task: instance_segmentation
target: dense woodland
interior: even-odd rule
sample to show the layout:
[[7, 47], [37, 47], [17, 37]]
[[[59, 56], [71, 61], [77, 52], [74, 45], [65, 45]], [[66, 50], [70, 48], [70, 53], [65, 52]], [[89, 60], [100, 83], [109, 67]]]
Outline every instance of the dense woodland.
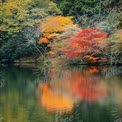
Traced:
[[122, 58], [121, 60], [122, 50], [122, 0], [1, 0], [0, 3], [0, 62], [5, 62], [10, 63], [18, 61], [25, 58], [34, 59], [38, 62], [55, 63], [56, 62], [64, 64], [73, 64], [71, 63], [80, 64], [84, 63], [91, 64], [112, 64], [110, 65], [117, 64], [122, 64]]

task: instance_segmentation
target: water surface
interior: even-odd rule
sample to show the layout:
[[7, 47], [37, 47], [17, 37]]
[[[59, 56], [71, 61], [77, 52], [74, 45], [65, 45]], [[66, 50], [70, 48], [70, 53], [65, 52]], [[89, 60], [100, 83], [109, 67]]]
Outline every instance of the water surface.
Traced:
[[122, 74], [121, 67], [94, 67], [96, 66], [88, 67], [84, 66], [63, 68], [44, 69], [40, 71], [36, 68], [30, 68], [15, 66], [0, 66], [0, 122], [122, 122]]

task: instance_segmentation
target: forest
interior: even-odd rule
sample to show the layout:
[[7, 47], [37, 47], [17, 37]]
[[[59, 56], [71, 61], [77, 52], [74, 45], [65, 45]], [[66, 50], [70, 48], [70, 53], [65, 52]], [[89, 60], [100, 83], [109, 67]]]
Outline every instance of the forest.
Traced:
[[104, 64], [115, 65], [122, 64], [122, 57], [121, 59], [122, 51], [122, 0], [1, 0], [0, 3], [0, 63], [14, 63], [21, 62], [46, 64], [46, 65], [50, 64], [55, 65], [62, 64], [93, 64], [106, 65]]
[[122, 0], [0, 0], [0, 122], [122, 122]]

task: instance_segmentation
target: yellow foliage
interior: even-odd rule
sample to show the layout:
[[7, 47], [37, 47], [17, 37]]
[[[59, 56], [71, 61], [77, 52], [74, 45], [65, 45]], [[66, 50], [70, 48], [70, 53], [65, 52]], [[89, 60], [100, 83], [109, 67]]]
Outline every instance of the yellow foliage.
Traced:
[[52, 51], [50, 51], [49, 54], [54, 54], [54, 52]]
[[42, 23], [41, 21], [40, 27], [41, 25], [41, 29], [43, 33], [53, 33], [62, 32], [63, 30], [64, 29], [68, 27], [75, 25], [74, 24], [71, 19], [73, 18], [70, 16], [66, 17], [60, 16], [52, 16], [54, 17], [50, 17], [46, 18]]

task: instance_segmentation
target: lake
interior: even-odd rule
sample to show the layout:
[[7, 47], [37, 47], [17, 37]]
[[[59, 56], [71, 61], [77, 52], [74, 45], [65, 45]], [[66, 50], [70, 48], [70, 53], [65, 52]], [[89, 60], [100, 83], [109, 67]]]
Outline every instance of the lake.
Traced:
[[51, 68], [45, 68], [39, 69], [35, 67], [15, 66], [10, 66], [2, 65], [0, 68], [0, 122], [122, 122], [122, 66], [116, 67], [117, 66], [112, 67], [106, 66], [108, 67], [84, 66], [73, 66], [62, 68], [63, 67]]

